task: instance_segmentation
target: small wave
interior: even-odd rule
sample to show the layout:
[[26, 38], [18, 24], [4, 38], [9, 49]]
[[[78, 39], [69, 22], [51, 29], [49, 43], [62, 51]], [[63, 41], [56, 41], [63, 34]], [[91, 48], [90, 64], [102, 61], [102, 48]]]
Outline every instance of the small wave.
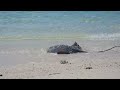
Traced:
[[41, 48], [42, 49], [14, 49], [4, 50], [0, 50], [0, 54], [13, 54], [16, 55], [14, 54], [25, 55], [32, 55], [30, 54], [38, 55], [42, 55], [47, 53], [45, 49]]
[[91, 40], [115, 40], [120, 39], [120, 33], [116, 33], [110, 34], [106, 33], [98, 34], [81, 34], [77, 33], [79, 34], [72, 34], [66, 35], [62, 35], [54, 36], [56, 35], [46, 36], [48, 35], [44, 36], [0, 36], [0, 40], [77, 40], [75, 39], [79, 40], [83, 40], [81, 39], [86, 40], [84, 39], [88, 40], [90, 39]]
[[69, 34], [61, 35], [63, 34], [59, 35], [52, 35], [48, 36], [50, 35], [42, 36], [0, 36], [0, 40], [66, 40], [79, 39], [86, 39], [87, 37], [87, 35], [83, 34]]
[[40, 49], [41, 53], [46, 54], [47, 53], [45, 49], [41, 48], [41, 51]]
[[88, 36], [91, 38], [89, 39], [96, 40], [115, 40], [120, 39], [120, 33], [109, 34], [106, 33], [102, 34], [97, 34]]

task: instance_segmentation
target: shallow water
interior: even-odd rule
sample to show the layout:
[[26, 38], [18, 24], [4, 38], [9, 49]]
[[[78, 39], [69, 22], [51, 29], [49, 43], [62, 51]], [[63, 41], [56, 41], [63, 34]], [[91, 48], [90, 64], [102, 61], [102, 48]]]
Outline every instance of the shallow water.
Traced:
[[[99, 51], [111, 48], [111, 47], [120, 45], [120, 41], [118, 40], [114, 41], [116, 40], [81, 40], [77, 41], [80, 46], [81, 46], [83, 50], [87, 51], [88, 53], [68, 54], [70, 55], [60, 55], [47, 53], [47, 49], [51, 46], [59, 44], [64, 44], [71, 45], [75, 42], [73, 41], [56, 41], [34, 40], [27, 40], [23, 41], [23, 40], [21, 41], [7, 41], [9, 42], [4, 41], [0, 41], [0, 66], [8, 66], [20, 64], [24, 64], [30, 62], [58, 62], [58, 60], [68, 60], [72, 58], [75, 59], [79, 56], [83, 57], [85, 54], [87, 57], [87, 54], [89, 55], [93, 53], [96, 53], [97, 55], [98, 51]], [[111, 52], [115, 54], [116, 53], [120, 53], [120, 48], [119, 48], [108, 51], [108, 53]]]
[[64, 44], [71, 45], [76, 41], [83, 49], [84, 50], [91, 52], [96, 52], [100, 50], [107, 49], [115, 45], [120, 45], [120, 12], [118, 11], [1, 11], [0, 14], [0, 66], [16, 65], [17, 64], [26, 63], [32, 61], [39, 62], [50, 59], [50, 62], [55, 59], [59, 57], [59, 58], [63, 59], [72, 57], [72, 55], [67, 56], [63, 55], [62, 56], [58, 56], [55, 54], [50, 54], [46, 53], [47, 48], [54, 45], [59, 44]]
[[120, 39], [120, 12], [118, 11], [1, 11], [0, 14], [0, 40], [36, 40], [34, 39], [43, 40], [61, 40], [68, 39], [66, 40], [83, 39]]

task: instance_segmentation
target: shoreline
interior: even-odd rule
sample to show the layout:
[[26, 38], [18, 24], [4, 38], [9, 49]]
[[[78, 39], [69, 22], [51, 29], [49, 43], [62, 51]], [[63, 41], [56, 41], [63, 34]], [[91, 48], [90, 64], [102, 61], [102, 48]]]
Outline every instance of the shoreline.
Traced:
[[[84, 49], [82, 50], [88, 51], [88, 53], [81, 53], [65, 55], [50, 54], [46, 53], [46, 47], [48, 47], [52, 45], [61, 44], [66, 44], [70, 45], [74, 42], [73, 41], [67, 42], [64, 43], [64, 41], [58, 42], [59, 41], [49, 42], [44, 42], [46, 41], [40, 42], [36, 41], [14, 42], [16, 43], [10, 42], [6, 42], [2, 45], [0, 47], [0, 55], [1, 61], [0, 59], [1, 64], [5, 64], [4, 65], [0, 65], [0, 79], [35, 79], [33, 78], [40, 79], [96, 79], [94, 78], [103, 79], [111, 79], [120, 78], [120, 49], [119, 47], [113, 48], [113, 49], [106, 52], [100, 53], [96, 52], [98, 51], [108, 49], [114, 46], [119, 45], [120, 45], [120, 41], [100, 41], [98, 40], [94, 41], [86, 40], [88, 41], [80, 40], [82, 41], [77, 41], [79, 45]], [[65, 61], [69, 63], [61, 64], [61, 61]], [[44, 48], [40, 48], [43, 47], [44, 45]]]

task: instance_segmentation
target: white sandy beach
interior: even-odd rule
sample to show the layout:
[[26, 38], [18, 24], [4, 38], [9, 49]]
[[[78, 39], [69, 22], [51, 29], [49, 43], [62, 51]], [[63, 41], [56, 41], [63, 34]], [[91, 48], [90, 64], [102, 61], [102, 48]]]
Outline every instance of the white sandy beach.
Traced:
[[[120, 79], [120, 11], [82, 11], [1, 11], [0, 14], [0, 79]], [[62, 55], [52, 54], [46, 52], [48, 48], [52, 46], [62, 44], [71, 46], [76, 41], [80, 45], [83, 50], [89, 53], [82, 53]], [[67, 63], [63, 64], [62, 62], [66, 61]], [[98, 52], [106, 50], [108, 51], [102, 52]]]
[[[78, 44], [85, 50], [89, 52], [87, 53], [80, 53], [67, 55], [63, 55], [49, 54], [45, 52], [45, 49], [32, 48], [26, 49], [20, 48], [16, 49], [11, 46], [11, 47], [6, 48], [4, 44], [0, 50], [0, 63], [1, 61], [0, 70], [0, 79], [120, 79], [120, 48], [118, 47], [108, 51], [100, 53], [98, 53], [98, 51], [107, 49], [112, 47], [116, 45], [120, 45], [120, 41], [97, 41], [93, 40], [95, 41], [79, 41]], [[61, 59], [63, 62], [64, 60], [69, 62], [65, 64], [62, 64], [60, 63]], [[74, 42], [71, 42], [66, 44], [70, 44], [69, 45], [73, 43]], [[85, 68], [89, 67], [92, 69], [87, 69]], [[37, 42], [38, 46], [40, 45]], [[47, 48], [49, 46], [48, 44]], [[55, 44], [54, 42], [53, 45]]]

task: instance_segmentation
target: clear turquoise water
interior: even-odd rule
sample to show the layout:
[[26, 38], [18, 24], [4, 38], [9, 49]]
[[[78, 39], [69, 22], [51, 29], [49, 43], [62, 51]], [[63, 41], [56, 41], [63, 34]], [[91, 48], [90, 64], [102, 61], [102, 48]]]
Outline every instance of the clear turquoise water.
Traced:
[[[50, 58], [49, 54], [46, 53], [46, 49], [54, 45], [63, 44], [72, 45], [76, 40], [78, 43], [83, 49], [84, 50], [89, 52], [94, 51], [96, 52], [100, 50], [104, 50], [110, 48], [108, 47], [117, 46], [120, 44], [120, 11], [110, 11], [112, 12], [106, 11], [0, 11], [0, 66], [14, 65], [27, 62], [33, 61], [48, 60], [49, 56]], [[112, 40], [116, 39], [116, 41], [110, 41], [112, 38]], [[106, 40], [107, 38], [107, 41], [103, 41], [101, 39]], [[86, 40], [84, 43], [84, 39]], [[97, 41], [97, 40], [101, 40], [101, 41]]]
[[0, 11], [0, 40], [18, 40], [33, 39], [31, 40], [38, 39], [48, 39], [52, 40], [65, 39], [120, 39], [120, 11]]

